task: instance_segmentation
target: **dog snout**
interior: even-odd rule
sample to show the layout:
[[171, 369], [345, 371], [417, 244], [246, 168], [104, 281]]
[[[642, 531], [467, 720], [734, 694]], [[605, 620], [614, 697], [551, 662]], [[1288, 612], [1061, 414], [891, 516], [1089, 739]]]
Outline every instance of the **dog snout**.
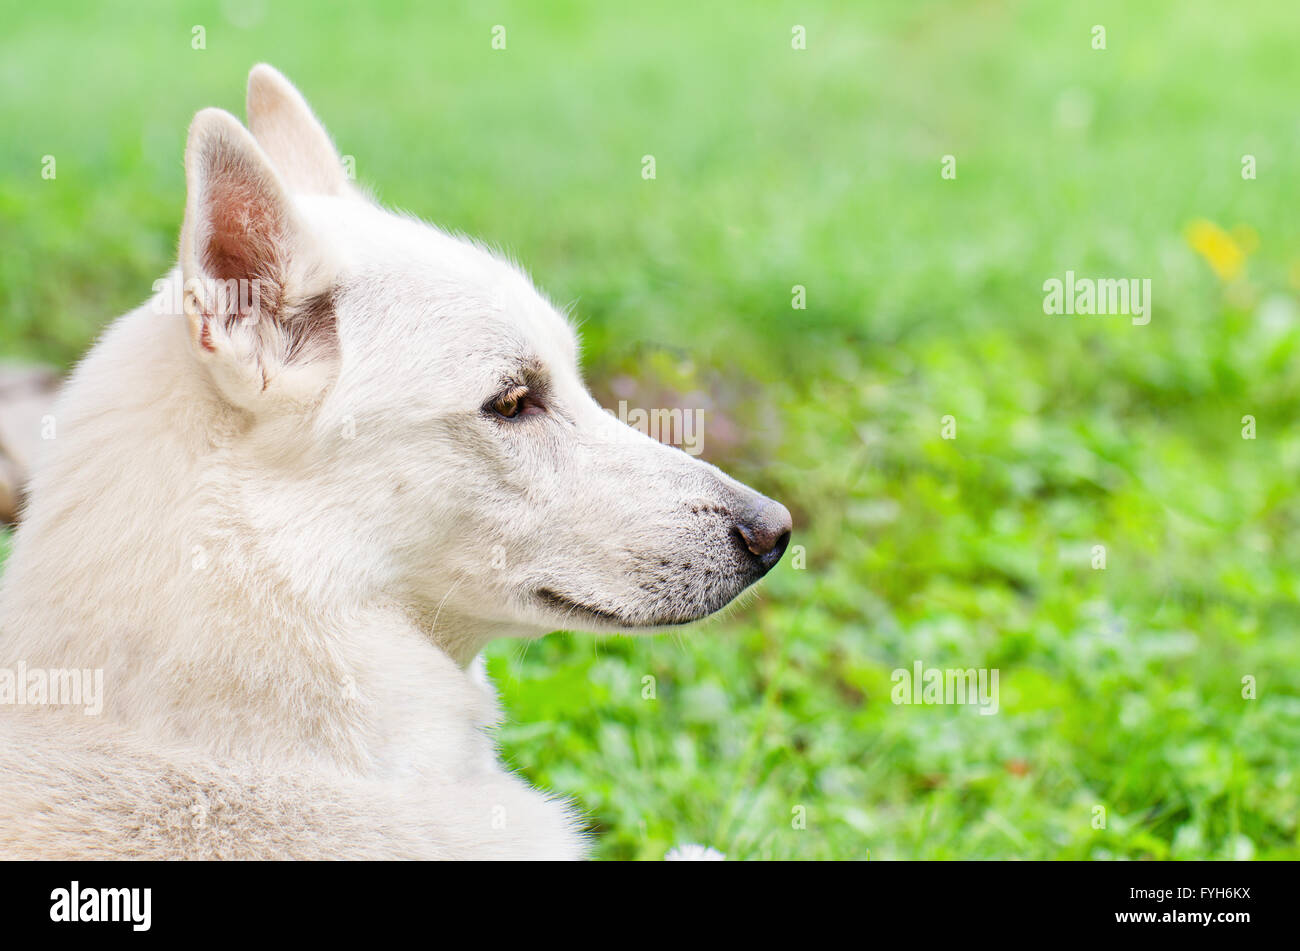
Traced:
[[734, 528], [744, 547], [753, 557], [764, 574], [775, 566], [782, 556], [789, 542], [792, 526], [792, 519], [789, 511], [780, 503], [763, 496], [758, 497], [736, 521]]

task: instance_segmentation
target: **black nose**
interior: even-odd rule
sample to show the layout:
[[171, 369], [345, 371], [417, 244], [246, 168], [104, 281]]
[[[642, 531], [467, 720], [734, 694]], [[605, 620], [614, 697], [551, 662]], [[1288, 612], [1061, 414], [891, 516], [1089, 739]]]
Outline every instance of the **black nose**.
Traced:
[[745, 516], [738, 519], [735, 528], [746, 550], [752, 554], [764, 573], [770, 570], [781, 558], [789, 542], [792, 525], [791, 515], [784, 505], [760, 496], [761, 501]]

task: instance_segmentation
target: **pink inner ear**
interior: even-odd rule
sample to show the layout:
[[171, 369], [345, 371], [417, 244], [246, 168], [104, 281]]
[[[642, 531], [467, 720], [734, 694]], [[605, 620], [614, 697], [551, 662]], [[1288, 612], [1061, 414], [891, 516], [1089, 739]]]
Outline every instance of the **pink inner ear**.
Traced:
[[267, 180], [259, 169], [240, 156], [226, 150], [215, 155], [210, 163], [205, 209], [208, 222], [207, 236], [200, 251], [200, 263], [205, 273], [214, 279], [259, 281], [263, 307], [275, 303], [285, 257], [283, 199], [274, 183]]
[[337, 338], [333, 288], [317, 289], [290, 297], [287, 288], [292, 255], [302, 247], [294, 241], [298, 224], [279, 181], [254, 147], [244, 151], [218, 138], [203, 156], [194, 253], [203, 278], [221, 287], [205, 288], [204, 310], [196, 332], [198, 345], [209, 352], [216, 352], [212, 328], [251, 320], [257, 323], [259, 346], [270, 349], [260, 355], [265, 379], [268, 365], [308, 360], [337, 353]]

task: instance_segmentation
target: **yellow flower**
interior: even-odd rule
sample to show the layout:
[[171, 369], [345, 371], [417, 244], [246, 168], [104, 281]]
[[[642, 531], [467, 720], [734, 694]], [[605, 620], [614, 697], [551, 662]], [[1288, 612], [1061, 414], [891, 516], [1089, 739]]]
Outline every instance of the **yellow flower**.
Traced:
[[1189, 246], [1203, 257], [1219, 277], [1225, 281], [1235, 279], [1242, 271], [1247, 253], [1233, 236], [1212, 222], [1202, 219], [1198, 219], [1190, 224], [1185, 231], [1185, 237]]

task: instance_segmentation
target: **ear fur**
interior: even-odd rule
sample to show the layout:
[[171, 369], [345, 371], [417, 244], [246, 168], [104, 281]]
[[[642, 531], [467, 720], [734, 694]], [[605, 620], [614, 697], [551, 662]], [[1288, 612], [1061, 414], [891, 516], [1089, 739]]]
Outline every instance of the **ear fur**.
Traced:
[[249, 128], [291, 191], [310, 194], [345, 195], [351, 190], [339, 155], [325, 130], [297, 89], [279, 72], [267, 64], [258, 64], [249, 72], [246, 110]]
[[315, 398], [332, 375], [338, 350], [332, 302], [335, 273], [326, 250], [303, 224], [278, 173], [250, 133], [230, 114], [218, 109], [204, 109], [191, 124], [186, 151], [187, 206], [181, 241], [185, 310], [197, 356], [207, 365], [218, 388], [232, 403], [253, 411], [276, 397], [301, 402]]

